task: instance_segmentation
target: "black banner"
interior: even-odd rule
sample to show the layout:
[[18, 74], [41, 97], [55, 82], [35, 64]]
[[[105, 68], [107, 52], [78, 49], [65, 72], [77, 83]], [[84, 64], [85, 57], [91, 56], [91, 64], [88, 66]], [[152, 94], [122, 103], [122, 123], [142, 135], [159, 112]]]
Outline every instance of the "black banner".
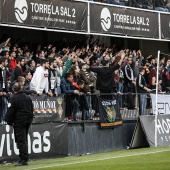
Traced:
[[2, 9], [2, 1], [0, 1], [0, 21], [1, 23], [1, 19]]
[[65, 0], [52, 0], [48, 1], [42, 0], [4, 0], [2, 6], [2, 22], [4, 23], [21, 25], [32, 26], [51, 28], [55, 28], [60, 29], [78, 31], [87, 31], [87, 3], [67, 1]]
[[160, 14], [161, 18], [161, 38], [164, 39], [170, 39], [170, 15], [168, 14], [161, 14], [163, 13]]
[[[133, 148], [146, 146], [148, 142], [149, 147], [150, 146], [155, 146], [155, 116], [151, 115], [153, 116], [140, 116], [140, 118], [138, 122], [132, 139], [131, 146]], [[160, 146], [169, 146], [170, 144], [170, 115], [158, 115], [157, 122], [157, 145]], [[147, 139], [147, 142], [143, 142], [146, 141]]]
[[65, 117], [65, 110], [64, 97], [62, 96], [55, 97], [51, 97], [44, 95], [42, 96], [31, 96], [32, 102], [33, 102], [34, 110], [34, 114], [35, 118], [33, 119], [33, 123], [39, 123], [55, 121], [62, 121]]
[[137, 36], [155, 38], [159, 38], [158, 19], [158, 13], [129, 9], [112, 6], [107, 6], [94, 4], [90, 4], [90, 31], [93, 32], [97, 33], [114, 34], [119, 34], [133, 36]]
[[[45, 158], [61, 156], [67, 156], [68, 149], [67, 148], [68, 138], [67, 136], [68, 132], [67, 124], [54, 124], [48, 123], [50, 124], [40, 124], [32, 125], [30, 128], [28, 136], [28, 152], [30, 155], [30, 159]], [[13, 129], [12, 127], [7, 125], [8, 126], [0, 126], [0, 163], [9, 162], [15, 161], [19, 159], [19, 151], [16, 145], [14, 135]]]
[[122, 120], [119, 108], [118, 101], [116, 99], [108, 100], [103, 99], [99, 97], [98, 99], [99, 101], [99, 110], [101, 126], [103, 128], [111, 128], [115, 126], [120, 125], [122, 124]]

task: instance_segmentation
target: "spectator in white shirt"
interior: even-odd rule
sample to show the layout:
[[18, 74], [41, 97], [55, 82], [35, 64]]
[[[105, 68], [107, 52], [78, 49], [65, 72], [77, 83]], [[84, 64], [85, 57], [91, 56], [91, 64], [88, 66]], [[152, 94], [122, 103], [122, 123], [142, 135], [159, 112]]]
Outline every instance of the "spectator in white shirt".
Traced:
[[45, 59], [42, 59], [41, 62], [41, 66], [37, 67], [32, 79], [30, 83], [30, 90], [34, 90], [36, 91], [38, 95], [43, 95], [41, 94], [45, 93], [49, 95], [52, 96], [52, 94], [49, 90], [48, 75], [49, 61]]

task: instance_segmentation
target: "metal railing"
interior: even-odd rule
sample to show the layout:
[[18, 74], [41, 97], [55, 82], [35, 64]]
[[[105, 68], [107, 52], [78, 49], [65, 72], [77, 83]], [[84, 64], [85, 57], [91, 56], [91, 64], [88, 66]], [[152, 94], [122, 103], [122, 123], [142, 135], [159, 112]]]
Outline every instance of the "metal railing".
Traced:
[[[61, 121], [64, 122], [78, 122], [87, 121], [89, 122], [100, 121], [100, 112], [98, 106], [99, 104], [98, 97], [105, 97], [105, 99], [110, 98], [108, 99], [115, 98], [116, 98], [117, 103], [115, 104], [119, 105], [118, 107], [123, 120], [130, 120], [137, 119], [139, 115], [139, 111], [138, 96], [141, 94], [131, 93], [124, 93], [120, 94], [116, 93], [107, 94], [109, 93], [104, 94], [98, 93], [94, 93], [96, 94], [84, 95], [80, 95], [82, 96], [76, 95], [65, 95], [64, 99], [65, 103], [65, 116], [64, 120]], [[152, 114], [151, 103], [150, 95], [148, 93], [147, 98], [147, 104], [145, 112], [145, 115], [149, 115]], [[75, 115], [76, 115], [73, 119], [73, 111], [75, 111], [75, 107], [73, 104], [74, 99], [75, 101], [75, 97], [78, 103], [78, 106]], [[87, 112], [85, 107], [89, 107], [89, 111]], [[6, 122], [1, 122], [1, 124], [6, 124]], [[86, 103], [82, 100], [87, 100]]]
[[[82, 107], [80, 106], [76, 114], [76, 119], [73, 118], [73, 107], [69, 101], [71, 101], [75, 98], [74, 97], [70, 95], [66, 95], [65, 97], [66, 105], [66, 121], [85, 121], [83, 120], [90, 121], [99, 121], [100, 119], [99, 111], [98, 106], [98, 102], [97, 97], [101, 97], [104, 96], [110, 98], [110, 97], [117, 98], [117, 104], [119, 105], [120, 113], [122, 117], [123, 120], [133, 119], [137, 119], [139, 115], [139, 110], [138, 95], [140, 95], [141, 94], [131, 93], [125, 93], [120, 94], [116, 93], [108, 94], [103, 94], [97, 93], [99, 94], [92, 94], [87, 96], [91, 97], [91, 101], [89, 109], [89, 118], [91, 119], [86, 120], [83, 114], [86, 114], [82, 112], [84, 108], [80, 108]], [[150, 99], [150, 95], [148, 93], [147, 98], [147, 104], [145, 112], [145, 115], [149, 115], [152, 114], [151, 103]], [[78, 102], [80, 102], [79, 100]]]

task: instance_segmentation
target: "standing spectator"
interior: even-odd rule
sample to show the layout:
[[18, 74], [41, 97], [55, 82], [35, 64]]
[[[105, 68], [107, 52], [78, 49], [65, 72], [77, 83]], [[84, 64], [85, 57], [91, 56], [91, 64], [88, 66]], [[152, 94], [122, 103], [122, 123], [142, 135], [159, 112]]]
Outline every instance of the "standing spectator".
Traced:
[[71, 87], [73, 79], [73, 75], [69, 73], [66, 73], [65, 77], [61, 79], [61, 92], [67, 94], [76, 94], [80, 92], [77, 90], [72, 90]]
[[135, 65], [133, 69], [134, 79], [136, 80], [137, 77], [139, 73], [139, 62], [140, 61], [136, 60]]
[[122, 68], [120, 67], [118, 71], [118, 90], [117, 91], [119, 95], [119, 102], [120, 108], [123, 108], [124, 107], [122, 99], [122, 95], [121, 94], [123, 93], [124, 85], [124, 74]]
[[162, 58], [160, 61], [160, 65], [162, 68], [163, 69], [166, 67], [165, 58]]
[[169, 11], [170, 13], [170, 0], [166, 0], [165, 3], [165, 9], [166, 7]]
[[157, 65], [155, 58], [154, 57], [151, 61], [151, 66], [155, 67], [156, 69]]
[[56, 78], [57, 80], [56, 71], [57, 64], [56, 60], [52, 59], [50, 59], [49, 62], [50, 67], [49, 70], [48, 83], [49, 81], [49, 91], [52, 92], [53, 96], [57, 96], [58, 95], [56, 89]]
[[170, 92], [170, 59], [167, 60], [167, 65], [166, 66], [163, 70], [162, 77], [162, 85], [163, 83], [162, 87], [163, 89], [161, 90], [168, 92]]
[[139, 75], [138, 75], [136, 80], [137, 92], [139, 93], [143, 93], [138, 95], [139, 107], [139, 115], [145, 115], [145, 111], [147, 102], [147, 94], [145, 93], [150, 92], [151, 92], [151, 89], [148, 88], [145, 80], [144, 76], [143, 76], [145, 72], [145, 68], [141, 67], [139, 67]]
[[168, 12], [170, 11], [166, 8], [165, 9], [164, 0], [155, 0], [155, 10], [159, 11]]
[[3, 55], [1, 56], [7, 59], [9, 59], [9, 51], [2, 51], [1, 55]]
[[10, 55], [9, 60], [10, 58], [9, 63], [9, 70], [12, 71], [17, 64], [16, 59], [16, 52], [14, 51], [10, 51]]
[[[67, 116], [70, 120], [74, 119], [72, 120], [76, 120], [76, 113], [78, 112], [80, 104], [79, 103], [77, 100], [75, 95], [71, 96], [66, 96], [66, 118]], [[72, 90], [71, 87], [73, 80], [73, 75], [69, 73], [66, 73], [65, 77], [61, 79], [61, 93], [63, 93], [67, 95], [68, 94], [79, 94], [79, 90]], [[72, 115], [69, 114], [69, 111], [67, 114], [68, 109], [70, 112], [69, 107], [70, 109], [70, 103], [69, 103], [71, 100], [73, 110], [72, 108], [71, 112], [72, 110]]]
[[127, 64], [125, 65], [124, 72], [124, 93], [129, 93], [128, 96], [125, 96], [126, 99], [125, 100], [127, 104], [128, 108], [129, 109], [133, 109], [135, 108], [134, 95], [130, 93], [135, 93], [135, 83], [133, 70], [131, 64], [132, 66], [132, 58], [129, 57], [127, 60]]
[[73, 80], [72, 84], [75, 83], [77, 83], [80, 78], [80, 70], [79, 66], [73, 65], [73, 67], [72, 65], [68, 71], [68, 73], [72, 74], [73, 76]]
[[[37, 94], [37, 92], [33, 90], [30, 90], [28, 86], [25, 86], [26, 81], [25, 77], [21, 76], [19, 76], [15, 82], [14, 85], [17, 81], [22, 87], [23, 85], [23, 92], [28, 95], [33, 94]], [[31, 75], [31, 74], [30, 73], [30, 75]]]
[[36, 66], [40, 66], [41, 60], [44, 59], [45, 59], [45, 52], [42, 50], [40, 50], [37, 55], [36, 58], [31, 58], [34, 59], [34, 60], [36, 64]]
[[9, 92], [8, 84], [7, 80], [6, 67], [8, 63], [8, 60], [3, 57], [1, 58], [0, 59], [0, 123], [3, 122], [1, 123], [5, 122], [5, 116], [7, 109], [7, 94], [11, 94], [11, 92]]
[[30, 83], [30, 90], [34, 90], [36, 91], [38, 95], [43, 95], [41, 94], [45, 93], [49, 95], [52, 96], [52, 94], [49, 90], [48, 75], [49, 61], [45, 59], [42, 59], [41, 62], [41, 66], [37, 67], [37, 68]]
[[[80, 97], [79, 95], [80, 101], [80, 108], [82, 111], [82, 119], [85, 120], [83, 119], [88, 120], [90, 119], [89, 109], [89, 105], [87, 99], [87, 94], [88, 94], [86, 90], [84, 88], [84, 81], [83, 80], [79, 80], [77, 83], [79, 91], [80, 91]], [[84, 112], [84, 116], [83, 114]]]
[[144, 75], [146, 83], [149, 85], [149, 76], [150, 72], [149, 67], [150, 69], [150, 64], [146, 59], [146, 64], [144, 66], [145, 70], [145, 74]]
[[63, 67], [62, 69], [63, 64], [62, 60], [60, 60], [57, 62], [56, 73], [56, 78], [57, 92], [59, 96], [61, 94], [61, 90], [60, 85], [61, 79], [60, 79], [62, 75], [63, 71]]
[[28, 71], [25, 71], [23, 75], [25, 78], [24, 90], [30, 90], [30, 84], [32, 77], [31, 73], [29, 72], [31, 71], [26, 70]]
[[[87, 64], [85, 63], [81, 63], [80, 66], [81, 71], [80, 72], [80, 79], [84, 81], [84, 88], [86, 92], [90, 94], [91, 93], [93, 92], [94, 88], [94, 81], [95, 81], [94, 77], [87, 69]], [[89, 108], [91, 108], [91, 96], [89, 95], [87, 95], [86, 98], [88, 105]]]
[[23, 74], [23, 70], [22, 67], [24, 64], [24, 59], [22, 57], [18, 57], [16, 60], [17, 65], [15, 67], [12, 71], [11, 76], [11, 83], [13, 83], [16, 79], [17, 81], [18, 76], [21, 76]]
[[14, 166], [19, 166], [28, 165], [28, 143], [27, 139], [28, 133], [29, 128], [33, 119], [33, 106], [31, 98], [27, 95], [23, 93], [23, 91], [22, 87], [19, 83], [15, 83], [13, 87], [14, 94], [11, 98], [8, 105], [8, 108], [6, 116], [6, 120], [7, 124], [13, 126], [14, 130], [15, 141], [17, 144], [19, 151], [19, 162]]
[[66, 74], [70, 67], [71, 67], [73, 59], [72, 58], [72, 53], [69, 53], [68, 56], [67, 60], [64, 65], [65, 67], [65, 69], [64, 69], [62, 74], [62, 78], [65, 77]]
[[[9, 56], [9, 51], [2, 51], [1, 55], [2, 53], [2, 58], [5, 57], [3, 58], [7, 59], [8, 63], [6, 67], [7, 77], [9, 78], [11, 76], [11, 72], [9, 70], [9, 65], [10, 61]], [[1, 57], [0, 56], [0, 58], [1, 58]]]
[[85, 84], [84, 83], [84, 87], [86, 91], [91, 93], [91, 88], [90, 87], [94, 86], [94, 76], [90, 74], [92, 73], [88, 72], [87, 67], [88, 67], [86, 63], [81, 63], [80, 66], [80, 70], [81, 68], [80, 73], [80, 79], [82, 79], [83, 80]]
[[124, 86], [124, 91], [125, 93], [129, 92], [133, 93], [134, 91], [134, 75], [133, 70], [131, 66], [132, 62], [132, 58], [128, 58], [127, 61], [127, 63], [124, 68], [124, 81], [125, 79]]
[[29, 64], [27, 66], [27, 70], [30, 71], [30, 72], [33, 77], [33, 73], [34, 74], [36, 69], [35, 62], [34, 60], [29, 60], [27, 64]]
[[149, 81], [149, 85], [150, 89], [155, 90], [156, 90], [156, 70], [154, 66], [151, 66], [150, 68]]
[[122, 62], [125, 55], [125, 54], [123, 51], [121, 54], [121, 58], [119, 62], [114, 66], [109, 67], [109, 61], [106, 60], [102, 60], [102, 63], [103, 67], [94, 68], [90, 67], [89, 70], [89, 71], [93, 71], [93, 72], [97, 73], [97, 78], [96, 87], [99, 91], [100, 89], [100, 93], [111, 93], [113, 92], [114, 76], [114, 71], [118, 69], [119, 69], [119, 66], [120, 68]]
[[25, 50], [23, 53], [23, 55], [24, 59], [28, 60], [32, 59], [31, 58], [29, 50]]

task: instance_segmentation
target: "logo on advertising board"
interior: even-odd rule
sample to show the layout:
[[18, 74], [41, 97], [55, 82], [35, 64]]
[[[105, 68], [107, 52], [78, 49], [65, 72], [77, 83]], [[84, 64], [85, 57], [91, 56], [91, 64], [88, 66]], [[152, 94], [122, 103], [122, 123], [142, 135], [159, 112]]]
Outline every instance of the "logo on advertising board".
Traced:
[[18, 22], [22, 23], [27, 19], [28, 13], [28, 5], [26, 0], [16, 0], [14, 6], [15, 12], [15, 16]]
[[107, 9], [106, 7], [102, 9], [100, 17], [101, 23], [101, 25], [104, 31], [108, 31], [110, 29], [111, 25], [111, 15], [109, 9], [108, 11], [108, 7]]
[[[29, 133], [27, 137], [28, 137], [28, 152], [29, 154], [34, 153], [36, 154], [41, 153], [39, 154], [50, 152], [51, 146], [51, 132], [47, 130], [43, 131], [40, 130], [40, 131], [35, 130], [30, 133]], [[15, 141], [14, 133], [13, 128], [12, 130], [8, 124], [1, 129], [2, 134], [1, 132], [0, 137], [0, 158], [1, 158], [6, 155], [9, 156], [13, 157], [15, 155], [19, 155], [19, 151], [17, 147], [17, 145]], [[2, 130], [3, 128], [3, 132]]]

